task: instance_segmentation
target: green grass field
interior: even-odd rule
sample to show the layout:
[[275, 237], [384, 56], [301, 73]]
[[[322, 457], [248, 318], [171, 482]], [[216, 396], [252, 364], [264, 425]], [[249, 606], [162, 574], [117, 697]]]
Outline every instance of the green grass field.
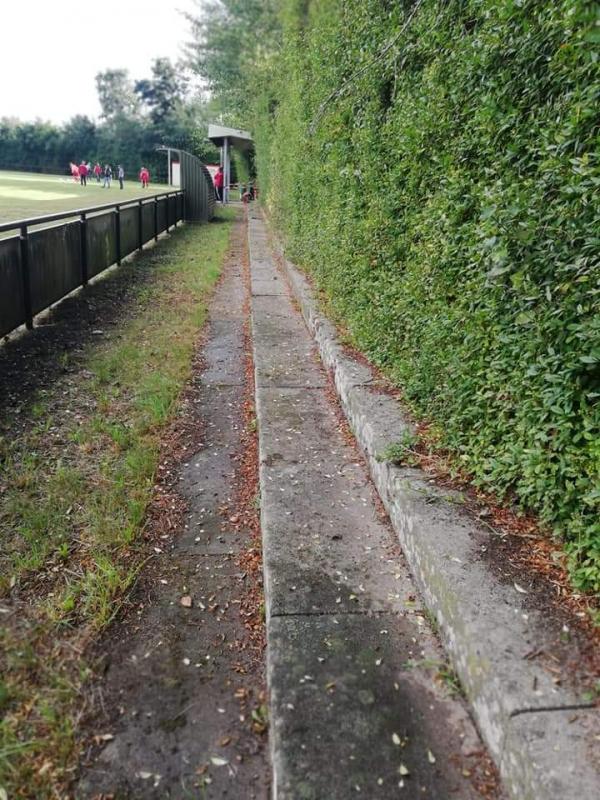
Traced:
[[92, 179], [86, 187], [74, 182], [70, 176], [44, 175], [32, 173], [0, 171], [0, 223], [15, 220], [83, 208], [113, 202], [117, 202], [174, 189], [163, 184], [151, 184], [145, 192], [137, 181], [125, 180], [124, 189], [120, 191], [118, 181], [113, 180], [110, 188], [105, 188]]

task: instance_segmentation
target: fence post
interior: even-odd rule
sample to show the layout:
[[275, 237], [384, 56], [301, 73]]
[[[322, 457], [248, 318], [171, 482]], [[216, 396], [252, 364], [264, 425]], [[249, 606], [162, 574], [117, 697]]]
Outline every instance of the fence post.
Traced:
[[82, 285], [86, 286], [88, 282], [88, 263], [87, 228], [87, 219], [85, 211], [80, 213], [80, 252], [81, 274]]
[[29, 260], [28, 237], [28, 233], [27, 224], [20, 227], [20, 246], [21, 268], [23, 291], [24, 308], [25, 322], [27, 329], [31, 330], [33, 327], [33, 321], [31, 291], [30, 282]]
[[143, 213], [142, 200], [140, 200], [138, 204], [138, 249], [140, 252], [143, 248], [143, 234], [142, 225]]
[[116, 204], [114, 215], [115, 223], [115, 231], [116, 253], [116, 261], [117, 265], [121, 265], [121, 223], [120, 218], [121, 214], [120, 209], [120, 205]]
[[165, 197], [165, 206], [166, 228], [166, 232], [169, 232], [170, 225], [169, 224], [169, 210], [170, 206], [169, 201], [169, 193], [166, 193], [164, 197]]
[[158, 240], [158, 198], [156, 195], [154, 198], [154, 237], [156, 243]]

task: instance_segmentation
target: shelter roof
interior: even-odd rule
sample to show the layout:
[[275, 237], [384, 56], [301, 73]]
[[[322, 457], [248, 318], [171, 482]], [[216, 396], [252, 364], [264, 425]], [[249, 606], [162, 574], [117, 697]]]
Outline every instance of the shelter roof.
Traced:
[[253, 141], [249, 132], [243, 130], [226, 127], [214, 124], [209, 124], [208, 129], [208, 137], [215, 145], [219, 147], [223, 146], [224, 139], [228, 138], [231, 144], [241, 150], [246, 150], [252, 147]]

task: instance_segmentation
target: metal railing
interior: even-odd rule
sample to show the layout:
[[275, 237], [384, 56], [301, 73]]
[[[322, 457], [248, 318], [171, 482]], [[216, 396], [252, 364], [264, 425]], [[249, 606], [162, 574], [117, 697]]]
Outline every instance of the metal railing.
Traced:
[[[32, 329], [34, 316], [112, 265], [121, 263], [122, 259], [172, 227], [184, 218], [184, 191], [175, 191], [36, 217], [0, 223], [0, 233], [16, 230], [18, 235], [0, 239], [0, 337], [23, 324]], [[48, 225], [61, 220], [71, 220], [61, 225]]]

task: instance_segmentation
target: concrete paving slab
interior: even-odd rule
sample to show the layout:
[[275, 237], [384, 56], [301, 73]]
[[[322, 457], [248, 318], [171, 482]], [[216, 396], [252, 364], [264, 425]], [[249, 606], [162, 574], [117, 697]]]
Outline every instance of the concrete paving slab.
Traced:
[[257, 295], [268, 296], [278, 296], [286, 293], [286, 290], [283, 284], [283, 281], [275, 275], [263, 278], [260, 278], [253, 276], [251, 284], [251, 292], [253, 296]]
[[[284, 300], [278, 296], [261, 295], [263, 296], [253, 296], [251, 302], [252, 317], [253, 323], [263, 317], [270, 317], [268, 316], [278, 317], [293, 324], [295, 322], [302, 322], [301, 318], [294, 320], [294, 316], [289, 314], [289, 297]], [[312, 338], [304, 326], [305, 331], [308, 339]]]
[[453, 756], [458, 761], [464, 741], [477, 741], [467, 716], [457, 713], [454, 705], [430, 688], [432, 684], [418, 666], [408, 667], [415, 655], [409, 628], [402, 619], [359, 616], [324, 616], [316, 618], [296, 617], [274, 617], [268, 623], [274, 782], [274, 796], [280, 800], [346, 800], [357, 795], [374, 800], [388, 800], [393, 797], [476, 798], [476, 791], [453, 763]]
[[[235, 402], [239, 399], [241, 391], [239, 384], [205, 387], [199, 381], [197, 394], [194, 399], [194, 403], [198, 409], [206, 409], [212, 416], [206, 418], [203, 429], [204, 439], [198, 452], [201, 453], [208, 449], [235, 444], [241, 428], [241, 421], [235, 414]], [[195, 457], [190, 454], [190, 462]]]
[[[247, 539], [245, 532], [240, 530], [233, 530], [225, 524], [227, 517], [223, 510], [232, 505], [233, 501], [231, 484], [236, 468], [236, 458], [239, 452], [239, 441], [232, 444], [214, 439], [220, 435], [214, 431], [212, 444], [194, 454], [193, 458], [182, 468], [178, 486], [179, 494], [191, 503], [185, 527], [179, 538], [179, 546], [188, 549], [191, 553], [204, 552], [214, 554], [239, 552]], [[227, 436], [233, 439], [236, 435], [236, 431], [230, 428]], [[220, 431], [221, 437], [225, 431]]]
[[260, 346], [254, 346], [254, 356], [256, 375], [257, 388], [282, 386], [303, 387], [324, 387], [327, 382], [315, 351], [314, 343], [299, 315], [289, 314], [289, 297], [262, 296], [252, 297], [252, 331], [255, 342], [260, 342]]
[[281, 315], [267, 314], [255, 315], [252, 329], [253, 337], [271, 337], [274, 345], [281, 343], [286, 346], [290, 344], [294, 344], [300, 341], [310, 349], [316, 364], [318, 357], [314, 342], [310, 337], [307, 340], [306, 333], [306, 329], [301, 318], [291, 318]]
[[[339, 467], [339, 454], [349, 452], [344, 449], [342, 441], [330, 441], [326, 436], [338, 424], [333, 407], [328, 403], [324, 389], [315, 389], [311, 394], [311, 404], [306, 403], [306, 391], [301, 388], [277, 388], [263, 387], [257, 391], [257, 409], [260, 413], [261, 423], [260, 454], [261, 461], [271, 465], [285, 459], [289, 463], [298, 463], [308, 460], [316, 461], [318, 465], [326, 455], [334, 458]], [[289, 452], [284, 459], [283, 449], [294, 441], [295, 453]]]
[[258, 277], [271, 277], [274, 273], [277, 274], [273, 261], [270, 255], [266, 255], [261, 258], [257, 258], [255, 254], [253, 258], [253, 269], [251, 278], [255, 276]]
[[229, 344], [220, 345], [212, 344], [205, 349], [207, 367], [200, 377], [200, 382], [205, 385], [213, 387], [226, 386], [238, 386], [242, 384], [244, 378], [243, 367], [240, 367], [239, 353], [243, 350], [242, 346], [237, 344], [237, 336], [233, 334], [227, 337]]
[[[514, 792], [522, 791], [521, 787], [529, 786], [528, 796], [534, 797], [542, 793], [547, 798], [563, 798], [573, 796], [573, 785], [579, 790], [579, 800], [591, 800], [600, 794], [600, 715], [597, 710], [563, 710], [530, 712], [517, 715], [510, 720], [503, 750], [504, 772], [519, 774], [514, 783]], [[525, 740], [531, 756], [531, 764], [525, 764], [518, 754]], [[565, 731], [572, 731], [571, 735], [565, 737]]]
[[263, 532], [267, 606], [271, 615], [298, 613], [363, 613], [367, 611], [405, 610], [407, 572], [397, 545], [388, 527], [377, 515], [370, 485], [362, 480], [361, 469], [348, 464], [342, 472], [332, 464], [323, 463], [319, 470], [310, 462], [298, 465], [261, 466], [261, 482], [275, 488], [265, 491], [261, 501], [261, 517]]
[[244, 379], [244, 360], [242, 356], [244, 345], [242, 324], [244, 293], [240, 271], [230, 274], [229, 280], [223, 281], [217, 286], [211, 307], [210, 319], [205, 332], [205, 345], [203, 349], [203, 357], [206, 367], [200, 378], [200, 382], [208, 386], [228, 385], [233, 386], [242, 384]]
[[267, 601], [270, 613], [353, 613], [370, 610], [403, 610], [399, 588], [405, 575], [402, 568], [403, 560], [393, 534], [377, 513], [372, 487], [356, 459], [356, 452], [339, 438], [338, 420], [324, 391], [314, 390], [308, 403], [304, 390], [258, 388], [258, 412], [261, 423], [261, 482], [274, 490], [265, 491], [261, 499], [261, 512], [267, 580]]
[[271, 337], [265, 337], [264, 347], [256, 350], [255, 357], [256, 384], [258, 388], [272, 387], [293, 387], [316, 388], [326, 386], [327, 382], [325, 377], [315, 362], [313, 346], [310, 342], [296, 341], [298, 342], [284, 341]]

